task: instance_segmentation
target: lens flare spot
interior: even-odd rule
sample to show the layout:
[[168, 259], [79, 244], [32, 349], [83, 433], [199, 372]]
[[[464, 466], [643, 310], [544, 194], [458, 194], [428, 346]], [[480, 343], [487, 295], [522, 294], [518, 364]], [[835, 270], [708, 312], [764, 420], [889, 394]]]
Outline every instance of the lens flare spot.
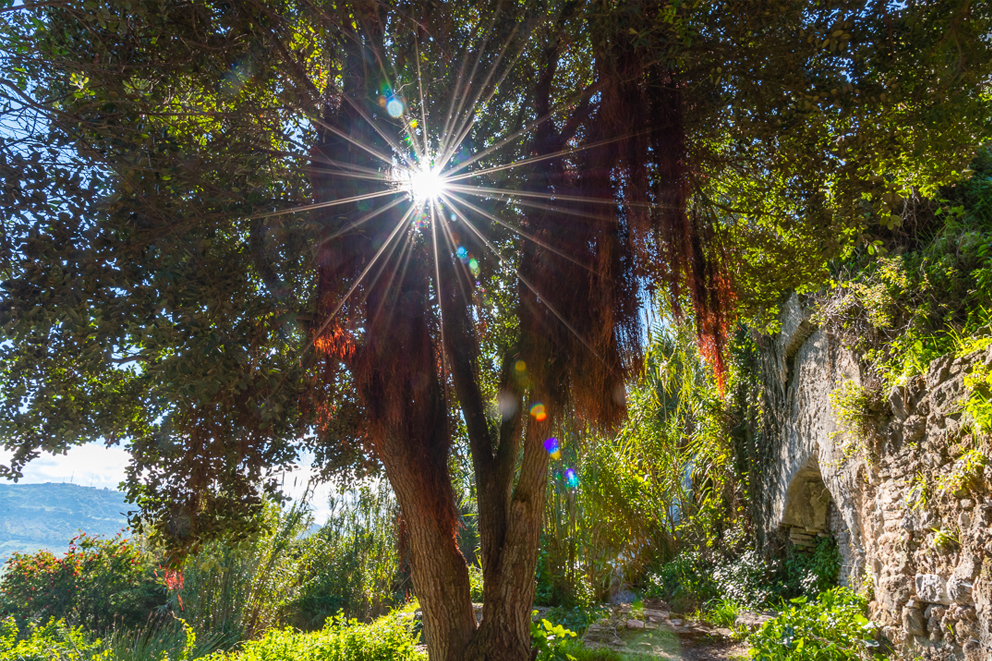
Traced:
[[468, 250], [463, 246], [459, 246], [456, 251], [456, 256], [461, 260], [468, 259]]
[[252, 73], [251, 62], [244, 60], [238, 62], [224, 75], [222, 83], [222, 89], [225, 94], [236, 95], [252, 77]]
[[560, 450], [557, 439], [553, 437], [547, 439], [544, 443], [544, 447], [551, 457], [556, 460], [560, 459], [561, 455]]
[[429, 224], [429, 219], [428, 214], [426, 208], [420, 212], [414, 215], [411, 223], [413, 227], [417, 229], [421, 229], [426, 228]]
[[398, 118], [404, 113], [404, 104], [399, 98], [392, 96], [386, 101], [386, 110], [389, 115], [394, 118]]
[[530, 415], [535, 418], [539, 422], [543, 421], [548, 417], [543, 403], [535, 403], [530, 410]]
[[473, 276], [477, 276], [480, 271], [479, 263], [475, 258], [471, 258], [468, 262], [468, 266]]
[[576, 488], [579, 482], [578, 477], [575, 470], [569, 467], [565, 472], [564, 477], [567, 484], [570, 488]]
[[514, 366], [515, 372], [522, 373], [526, 371], [526, 363], [522, 360], [517, 360]]

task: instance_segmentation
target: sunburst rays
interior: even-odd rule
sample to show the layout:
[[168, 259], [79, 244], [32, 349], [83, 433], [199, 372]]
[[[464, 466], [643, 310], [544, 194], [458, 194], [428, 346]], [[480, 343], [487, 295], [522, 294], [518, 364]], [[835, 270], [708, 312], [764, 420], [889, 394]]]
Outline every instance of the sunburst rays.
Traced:
[[[540, 282], [529, 281], [500, 250], [500, 242], [521, 241], [596, 274], [598, 267], [588, 252], [556, 237], [529, 230], [523, 219], [528, 211], [557, 215], [566, 223], [586, 224], [621, 206], [649, 208], [648, 202], [618, 199], [613, 195], [576, 195], [533, 180], [545, 180], [541, 170], [556, 162], [559, 172], [573, 167], [571, 160], [589, 150], [630, 138], [626, 136], [584, 143], [571, 139], [553, 153], [529, 154], [527, 147], [537, 132], [548, 123], [565, 124], [568, 107], [588, 103], [593, 88], [584, 89], [542, 115], [483, 142], [482, 148], [474, 149], [476, 127], [528, 46], [517, 25], [500, 45], [491, 47], [489, 30], [479, 25], [455, 64], [432, 63], [428, 73], [419, 38], [413, 40], [416, 80], [412, 107], [398, 90], [399, 75], [391, 64], [392, 80], [388, 85], [390, 102], [401, 101], [402, 113], [386, 112], [381, 98], [355, 98], [339, 91], [341, 102], [348, 105], [365, 130], [349, 130], [311, 116], [315, 128], [329, 132], [373, 159], [377, 166], [361, 166], [325, 156], [314, 158], [315, 174], [370, 184], [379, 190], [253, 216], [261, 219], [360, 203], [372, 203], [375, 207], [346, 222], [322, 241], [333, 241], [370, 223], [387, 236], [312, 335], [316, 341], [357, 292], [367, 291], [386, 269], [387, 260], [396, 260], [393, 270], [404, 268], [412, 253], [411, 243], [423, 241], [434, 261], [432, 275], [437, 296], [447, 287], [478, 287], [477, 274], [468, 272], [459, 284], [440, 281], [444, 272], [458, 272], [441, 268], [440, 260], [459, 260], [457, 233], [468, 235], [485, 250], [475, 257], [513, 275], [580, 343], [595, 354], [594, 344], [569, 322], [564, 312], [552, 308]], [[376, 57], [381, 77], [387, 78], [387, 58]], [[377, 144], [369, 144], [361, 138], [370, 132], [377, 138]], [[437, 93], [437, 81], [447, 81], [450, 88]], [[437, 113], [444, 121], [432, 121]], [[404, 209], [397, 217], [396, 206]]]

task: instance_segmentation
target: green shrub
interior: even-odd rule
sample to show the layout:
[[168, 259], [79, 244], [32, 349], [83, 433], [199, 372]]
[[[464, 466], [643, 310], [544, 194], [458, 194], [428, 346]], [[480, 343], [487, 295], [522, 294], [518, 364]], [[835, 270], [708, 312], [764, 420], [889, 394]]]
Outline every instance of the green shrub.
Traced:
[[233, 641], [256, 637], [271, 627], [281, 625], [286, 606], [297, 594], [297, 571], [296, 544], [307, 520], [304, 511], [297, 507], [284, 511], [271, 502], [265, 508], [259, 534], [236, 543], [220, 541], [208, 543], [198, 554], [186, 558], [181, 569], [181, 587], [170, 594], [170, 608], [197, 632]]
[[7, 562], [0, 583], [0, 617], [13, 615], [20, 624], [32, 618], [43, 623], [53, 619], [63, 619], [96, 632], [108, 630], [114, 625], [135, 626], [144, 623], [153, 612], [165, 603], [165, 592], [155, 579], [150, 559], [130, 540], [118, 535], [108, 539], [81, 534], [71, 540], [67, 551], [61, 558], [45, 550], [30, 554], [14, 553]]
[[792, 604], [777, 617], [766, 623], [748, 639], [751, 645], [750, 658], [760, 661], [842, 661], [875, 658], [880, 656], [880, 647], [877, 641], [878, 629], [864, 616], [866, 601], [847, 588], [836, 588], [820, 594], [814, 602], [802, 597], [792, 600]]
[[832, 537], [821, 538], [811, 553], [793, 549], [785, 559], [766, 560], [757, 550], [740, 544], [732, 556], [713, 560], [704, 558], [698, 551], [686, 551], [648, 575], [644, 596], [665, 599], [677, 610], [700, 609], [704, 617], [717, 604], [732, 604], [736, 607], [752, 609], [766, 607], [781, 599], [802, 596], [813, 597], [836, 584], [841, 562], [839, 551]]
[[735, 628], [737, 618], [741, 610], [740, 605], [733, 600], [724, 598], [711, 601], [706, 604], [705, 607], [696, 613], [696, 618], [709, 623], [714, 626], [730, 628]]
[[0, 661], [112, 661], [114, 657], [110, 651], [104, 649], [101, 639], [93, 639], [79, 627], [69, 627], [64, 620], [51, 620], [43, 624], [28, 623], [20, 632], [14, 617], [9, 616], [0, 622]]
[[110, 650], [113, 661], [188, 661], [201, 658], [219, 649], [229, 648], [239, 640], [228, 634], [213, 632], [196, 634], [191, 626], [181, 619], [170, 618], [158, 625], [137, 629], [116, 629], [104, 641], [104, 648]]
[[983, 365], [974, 365], [970, 374], [965, 375], [965, 384], [968, 389], [968, 397], [964, 408], [970, 416], [975, 431], [980, 434], [992, 434], [992, 369]]
[[474, 565], [469, 565], [468, 569], [469, 573], [471, 600], [476, 603], [482, 602], [483, 598], [483, 589], [484, 579], [481, 567]]
[[742, 553], [719, 564], [713, 570], [713, 580], [720, 598], [731, 601], [748, 608], [758, 608], [765, 605], [778, 595], [778, 589], [772, 579], [774, 567], [767, 562], [757, 550], [747, 549]]
[[561, 606], [550, 609], [545, 615], [548, 620], [575, 632], [579, 635], [584, 634], [589, 625], [608, 615], [609, 611], [601, 606], [592, 606], [567, 608]]
[[346, 616], [367, 620], [381, 615], [404, 600], [404, 593], [395, 533], [398, 512], [395, 499], [387, 483], [383, 480], [377, 484], [370, 483], [342, 491], [340, 497], [331, 501], [332, 515], [320, 531], [299, 543], [297, 572], [298, 594], [285, 606], [291, 623], [304, 630], [320, 629], [328, 618], [342, 610]]
[[587, 649], [577, 637], [576, 633], [565, 627], [553, 624], [544, 618], [540, 623], [532, 622], [531, 627], [532, 653], [535, 661], [649, 661], [652, 657], [646, 655], [630, 654], [621, 654], [608, 648]]
[[811, 553], [799, 551], [795, 547], [780, 565], [774, 582], [781, 586], [781, 596], [787, 598], [802, 596], [813, 598], [837, 584], [841, 563], [841, 557], [836, 541], [831, 537], [821, 537]]
[[427, 661], [427, 654], [417, 648], [418, 639], [394, 614], [381, 618], [370, 624], [364, 624], [339, 616], [328, 620], [327, 625], [320, 631], [305, 633], [290, 629], [278, 629], [269, 631], [259, 640], [246, 643], [240, 652], [218, 653], [210, 657], [210, 661]]
[[576, 638], [576, 633], [559, 624], [553, 624], [547, 619], [542, 619], [539, 623], [531, 621], [531, 635], [532, 649], [536, 654], [536, 661], [570, 661], [563, 647], [569, 639]]
[[925, 373], [935, 358], [952, 353], [960, 356], [992, 345], [989, 330], [992, 305], [992, 157], [986, 149], [975, 158], [973, 177], [941, 192], [943, 199], [933, 200], [919, 208], [912, 233], [897, 232], [886, 238], [891, 256], [853, 255], [840, 269], [834, 291], [822, 301], [815, 321], [837, 335], [867, 362], [885, 394], [894, 386], [904, 385], [915, 375]]
[[547, 544], [550, 538], [548, 534], [542, 532], [541, 547], [536, 570], [536, 578], [535, 605], [558, 607], [566, 609], [587, 607], [597, 600], [593, 588], [578, 562], [570, 561], [563, 555], [552, 548], [555, 544]]
[[878, 399], [880, 392], [876, 389], [869, 389], [848, 379], [828, 395], [832, 410], [840, 429], [836, 434], [844, 433], [841, 446], [846, 460], [855, 455], [864, 455], [868, 440], [873, 430], [871, 426], [871, 410], [873, 401]]
[[678, 610], [706, 602], [719, 596], [719, 591], [713, 576], [714, 564], [703, 557], [698, 551], [691, 550], [683, 552], [670, 561], [662, 565], [655, 571], [648, 574], [644, 593], [646, 597], [666, 599]]

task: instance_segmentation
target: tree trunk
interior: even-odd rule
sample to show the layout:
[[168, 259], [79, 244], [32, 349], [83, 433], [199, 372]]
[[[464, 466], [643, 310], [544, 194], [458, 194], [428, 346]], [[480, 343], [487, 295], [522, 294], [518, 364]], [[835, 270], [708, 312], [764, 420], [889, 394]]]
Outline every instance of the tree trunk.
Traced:
[[[433, 226], [430, 244], [405, 241], [400, 248], [401, 208], [361, 225], [357, 222], [367, 212], [358, 204], [341, 204], [325, 215], [327, 240], [318, 248], [322, 299], [327, 307], [349, 320], [330, 320], [324, 345], [334, 347], [352, 374], [363, 417], [368, 420], [367, 435], [397, 497], [405, 521], [413, 584], [422, 608], [425, 640], [431, 661], [526, 661], [531, 658], [530, 625], [548, 462], [542, 443], [551, 421], [527, 424], [522, 463], [514, 485], [524, 427], [523, 392], [508, 378], [506, 388], [518, 398], [517, 410], [494, 436], [486, 416], [486, 400], [481, 391], [478, 357], [480, 343], [469, 315], [471, 283], [439, 240]], [[369, 39], [342, 40], [340, 47], [345, 56], [344, 89], [339, 103], [327, 106], [314, 156], [314, 202], [330, 202], [376, 192], [375, 182], [328, 170], [328, 164], [345, 162], [362, 172], [382, 170], [385, 166], [351, 140], [388, 154], [391, 150], [367, 119], [379, 110], [366, 105], [377, 93], [366, 67], [382, 49], [380, 23], [360, 11]], [[457, 508], [448, 468], [451, 431], [449, 427], [448, 368], [468, 429], [477, 483], [485, 594], [482, 626], [477, 628], [471, 604], [468, 567], [456, 544]], [[354, 327], [364, 328], [361, 343], [346, 339]], [[444, 346], [434, 343], [440, 321]], [[443, 314], [437, 319], [435, 303], [439, 301]], [[513, 359], [507, 357], [511, 376]]]
[[[506, 534], [496, 562], [488, 561], [485, 571], [485, 586], [482, 623], [468, 650], [465, 661], [524, 661], [531, 658], [530, 621], [536, 585], [535, 576], [543, 518], [548, 458], [542, 444], [541, 423], [529, 426], [519, 478], [507, 511]], [[496, 513], [483, 511], [480, 505], [479, 520]]]
[[418, 485], [419, 479], [410, 469], [411, 464], [389, 458], [384, 461], [388, 478], [397, 496], [405, 522], [414, 590], [419, 600], [423, 618], [423, 639], [427, 646], [431, 661], [460, 661], [476, 627], [470, 596], [469, 576], [466, 562], [457, 545], [457, 541], [449, 518], [438, 514]]

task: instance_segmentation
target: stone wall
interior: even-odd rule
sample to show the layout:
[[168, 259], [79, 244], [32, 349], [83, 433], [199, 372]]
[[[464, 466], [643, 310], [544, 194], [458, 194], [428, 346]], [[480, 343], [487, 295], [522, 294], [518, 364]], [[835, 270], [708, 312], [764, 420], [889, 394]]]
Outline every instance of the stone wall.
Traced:
[[[863, 376], [857, 358], [821, 329], [814, 329], [795, 296], [784, 308], [782, 334], [763, 351], [762, 362], [769, 456], [760, 491], [762, 497], [756, 514], [765, 536], [784, 532], [803, 544], [828, 529], [838, 538], [844, 560], [843, 581], [854, 587], [874, 590], [869, 613], [906, 658], [992, 660], [992, 559], [992, 461], [988, 461], [991, 439], [975, 437], [962, 410], [966, 394], [963, 377], [976, 363], [992, 364], [992, 350], [955, 360], [948, 356], [934, 361], [927, 373], [886, 394], [869, 417], [869, 433], [852, 455], [849, 440], [837, 424], [828, 395], [846, 379], [860, 383]], [[821, 483], [827, 493], [816, 493]]]
[[[858, 509], [863, 481], [857, 466], [845, 465], [843, 453], [836, 442], [840, 430], [829, 404], [829, 394], [847, 380], [860, 383], [860, 370], [854, 357], [830, 339], [824, 331], [813, 326], [797, 298], [793, 297], [784, 307], [781, 333], [762, 350], [760, 366], [763, 376], [764, 422], [767, 450], [761, 454], [762, 469], [752, 478], [760, 482], [755, 491], [761, 495], [755, 515], [765, 539], [784, 536], [791, 537], [797, 525], [791, 510], [812, 508], [812, 503], [800, 503], [797, 496], [809, 493], [809, 482], [814, 479], [825, 486], [833, 514], [826, 526], [838, 540], [842, 558], [841, 581], [846, 584], [860, 574], [864, 563]], [[807, 534], [820, 535], [823, 526], [811, 526]]]

